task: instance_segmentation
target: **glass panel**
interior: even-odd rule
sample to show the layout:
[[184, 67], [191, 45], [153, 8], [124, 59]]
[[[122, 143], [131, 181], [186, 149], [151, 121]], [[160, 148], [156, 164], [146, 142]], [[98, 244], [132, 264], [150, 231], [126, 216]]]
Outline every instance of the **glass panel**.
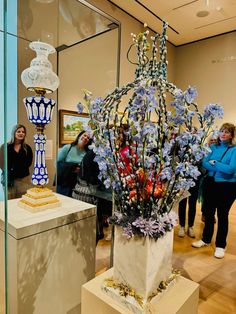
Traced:
[[112, 21], [84, 5], [75, 0], [71, 0], [67, 1], [59, 0], [59, 13], [60, 11], [59, 20], [59, 40], [58, 45], [61, 46], [63, 45], [70, 46], [94, 35], [103, 32], [111, 28]]
[[108, 30], [114, 28], [114, 22], [106, 17], [105, 17], [83, 4], [76, 0], [24, 0], [19, 2], [18, 9], [18, 31], [17, 35], [22, 38], [26, 39], [30, 41], [37, 40], [50, 43], [55, 47], [63, 47], [65, 48], [70, 46], [94, 35]]
[[[3, 24], [4, 24], [3, 21], [3, 13], [4, 15], [3, 4], [4, 0], [0, 0], [0, 31], [3, 31], [3, 27], [4, 29]], [[2, 49], [2, 46], [1, 47]]]
[[[5, 312], [5, 259], [5, 254], [4, 249], [5, 249], [4, 226], [4, 219], [3, 219], [0, 224], [0, 314], [4, 314]], [[0, 143], [2, 144], [4, 141], [4, 127], [3, 129], [4, 123], [4, 80], [4, 43], [3, 32], [0, 32], [0, 105], [0, 125], [2, 126], [0, 129]], [[4, 205], [3, 198], [4, 198], [2, 186], [0, 188], [1, 211], [1, 218], [5, 217], [4, 216]], [[1, 1], [1, 11], [2, 21], [1, 21], [3, 24], [3, 15], [2, 17], [3, 9], [3, 4]], [[1, 167], [3, 167], [3, 157], [2, 152], [0, 156], [1, 162]], [[1, 172], [3, 171], [1, 169], [0, 172]], [[2, 173], [1, 173], [1, 177], [2, 177]], [[2, 28], [3, 30], [3, 25]]]
[[[77, 110], [76, 106], [79, 101], [84, 103], [83, 99], [84, 95], [83, 89], [86, 89], [92, 92], [94, 97], [100, 96], [103, 97], [116, 86], [117, 62], [117, 50], [118, 46], [117, 42], [118, 34], [118, 29], [97, 36], [72, 47], [59, 52], [59, 75], [61, 82], [60, 87], [58, 91], [59, 95], [59, 109]], [[109, 46], [109, 50], [105, 48]]]
[[[82, 89], [86, 88], [91, 90], [94, 96], [103, 96], [117, 85], [117, 79], [118, 41], [119, 33], [117, 28], [119, 23], [105, 16], [101, 16], [98, 12], [84, 5], [83, 1], [69, 0], [65, 1], [61, 0], [7, 0], [7, 32], [6, 36], [7, 52], [4, 60], [4, 24], [3, 7], [4, 1], [0, 0], [0, 103], [5, 105], [0, 107], [0, 126], [5, 125], [4, 130], [0, 127], [0, 145], [5, 144], [5, 160], [9, 161], [11, 157], [6, 155], [7, 145], [11, 138], [11, 133], [14, 125], [23, 124], [27, 131], [27, 143], [34, 150], [33, 136], [35, 132], [35, 126], [29, 122], [23, 102], [23, 98], [34, 94], [27, 90], [21, 81], [21, 72], [30, 66], [30, 62], [36, 55], [29, 47], [29, 42], [38, 40], [52, 44], [58, 51], [49, 57], [54, 72], [59, 72], [61, 83], [58, 90], [48, 96], [57, 102], [60, 109], [76, 111], [76, 104], [83, 99]], [[4, 202], [3, 188], [0, 184], [0, 314], [8, 313], [8, 309], [6, 305], [9, 290], [9, 313], [15, 313], [16, 302], [12, 300], [12, 296], [17, 293], [14, 291], [15, 271], [12, 261], [17, 260], [14, 249], [14, 238], [11, 233], [13, 229], [12, 222], [15, 218], [12, 213], [16, 210], [16, 194], [11, 194], [12, 190], [10, 186], [5, 194], [7, 198]], [[49, 174], [49, 183], [47, 187], [55, 189], [52, 185], [56, 170], [59, 131], [57, 110], [54, 110], [52, 122], [47, 125], [45, 133], [47, 137], [46, 161]], [[31, 297], [27, 297], [24, 291], [17, 295], [23, 304], [26, 299], [28, 308], [34, 311], [36, 294]], [[17, 197], [21, 197], [29, 185], [23, 181], [19, 186]], [[4, 266], [4, 262], [8, 255], [4, 252], [9, 250], [9, 273]], [[32, 274], [26, 266], [24, 274], [24, 280], [28, 280]], [[8, 291], [5, 290], [5, 276], [9, 276]], [[25, 254], [24, 262], [28, 263], [27, 258], [31, 258], [31, 254]], [[4, 63], [7, 77], [4, 85]], [[8, 229], [6, 217], [12, 227]], [[30, 168], [30, 177], [33, 171], [33, 164]], [[8, 234], [9, 246], [5, 242]], [[4, 176], [9, 179], [10, 171]], [[29, 290], [24, 283], [24, 289]], [[37, 265], [35, 272], [39, 271]], [[94, 48], [97, 52], [94, 56]]]
[[38, 40], [49, 43], [55, 47], [57, 46], [58, 28], [57, 30], [58, 20], [58, 0], [51, 0], [46, 1], [42, 0], [26, 0], [22, 1], [18, 0], [18, 36], [27, 40], [32, 41]]
[[[13, 35], [17, 35], [17, 0], [7, 0], [7, 31], [8, 33]], [[21, 2], [23, 2], [22, 0]]]

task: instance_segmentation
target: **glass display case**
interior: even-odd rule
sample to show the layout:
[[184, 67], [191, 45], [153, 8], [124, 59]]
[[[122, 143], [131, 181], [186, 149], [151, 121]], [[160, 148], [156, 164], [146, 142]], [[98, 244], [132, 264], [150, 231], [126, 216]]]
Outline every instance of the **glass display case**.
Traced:
[[[15, 198], [19, 198], [32, 184], [31, 180], [34, 164], [34, 157], [28, 165], [30, 175], [27, 174], [27, 180], [21, 180], [16, 194], [16, 180], [11, 176], [12, 151], [7, 144], [11, 143], [14, 153], [18, 153], [14, 140], [16, 136], [16, 125], [25, 127], [27, 144], [35, 156], [34, 140], [35, 126], [29, 122], [23, 101], [24, 97], [33, 96], [32, 92], [26, 89], [21, 80], [21, 72], [30, 66], [30, 62], [35, 58], [35, 51], [29, 48], [29, 44], [34, 41], [44, 42], [55, 47], [56, 52], [48, 57], [54, 72], [58, 75], [60, 82], [59, 88], [53, 92], [50, 96], [56, 103], [51, 123], [46, 126], [45, 132], [47, 139], [45, 157], [49, 179], [48, 188], [55, 190], [53, 183], [56, 172], [56, 161], [59, 148], [69, 140], [63, 132], [63, 113], [77, 117], [77, 104], [83, 101], [83, 89], [90, 90], [94, 96], [103, 96], [119, 84], [120, 32], [120, 22], [107, 15], [84, 0], [0, 0], [0, 126], [1, 162], [0, 215], [0, 314], [13, 312], [13, 307], [9, 305], [9, 295], [13, 270], [10, 266], [14, 255], [11, 250], [13, 234], [13, 226], [11, 204]], [[24, 280], [18, 288], [18, 298], [22, 298], [21, 304], [27, 303], [30, 310], [35, 309], [36, 293], [30, 297], [21, 292], [25, 284]], [[24, 276], [28, 277], [32, 274], [25, 269]], [[21, 313], [22, 304], [14, 313]], [[22, 171], [18, 166], [18, 173]]]

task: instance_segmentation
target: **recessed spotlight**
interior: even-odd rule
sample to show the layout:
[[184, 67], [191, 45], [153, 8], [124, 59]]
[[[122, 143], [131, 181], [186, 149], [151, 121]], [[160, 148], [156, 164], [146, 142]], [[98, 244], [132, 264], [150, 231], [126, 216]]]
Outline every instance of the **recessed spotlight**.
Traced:
[[197, 17], [202, 17], [200, 18], [208, 16], [210, 13], [209, 11], [204, 10], [202, 11], [198, 11], [196, 14]]

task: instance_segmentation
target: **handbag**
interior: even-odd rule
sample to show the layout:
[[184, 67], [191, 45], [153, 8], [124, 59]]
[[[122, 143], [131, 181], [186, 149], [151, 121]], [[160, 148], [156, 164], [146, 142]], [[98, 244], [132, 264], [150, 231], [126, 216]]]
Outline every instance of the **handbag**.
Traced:
[[[77, 181], [77, 174], [75, 171], [78, 166], [78, 163], [71, 162], [67, 162], [64, 160], [65, 161], [57, 161], [57, 184], [64, 186], [74, 187]], [[72, 145], [69, 149], [65, 158], [66, 159], [67, 156], [72, 147]]]

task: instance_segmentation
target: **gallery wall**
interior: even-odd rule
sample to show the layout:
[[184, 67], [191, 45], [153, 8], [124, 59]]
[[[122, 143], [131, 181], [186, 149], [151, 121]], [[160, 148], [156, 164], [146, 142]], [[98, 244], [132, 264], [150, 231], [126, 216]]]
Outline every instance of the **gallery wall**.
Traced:
[[[190, 85], [197, 87], [198, 93], [198, 97], [197, 102], [202, 109], [207, 103], [219, 103], [223, 105], [225, 113], [224, 121], [236, 123], [235, 88], [236, 90], [236, 32], [226, 34], [179, 47], [176, 48], [175, 78], [175, 82], [180, 88], [185, 89]], [[221, 124], [222, 120], [216, 123]]]

